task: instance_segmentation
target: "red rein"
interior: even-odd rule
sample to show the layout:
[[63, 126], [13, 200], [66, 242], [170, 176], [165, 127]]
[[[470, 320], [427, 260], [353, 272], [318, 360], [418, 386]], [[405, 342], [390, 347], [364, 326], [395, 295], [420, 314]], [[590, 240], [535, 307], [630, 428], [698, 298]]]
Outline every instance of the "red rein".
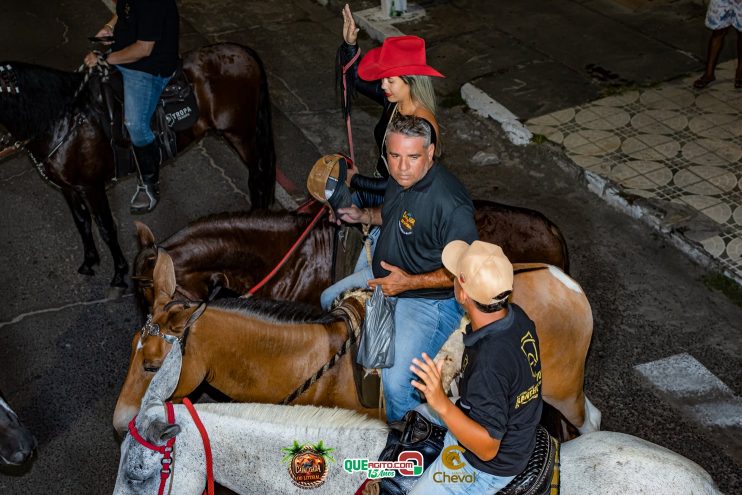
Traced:
[[[158, 495], [163, 495], [167, 481], [172, 471], [173, 459], [172, 454], [174, 447], [176, 437], [170, 438], [165, 445], [161, 446], [155, 445], [145, 440], [138, 431], [135, 424], [136, 417], [129, 422], [128, 429], [132, 436], [138, 443], [146, 448], [164, 455], [161, 461], [162, 467], [160, 474], [160, 483], [158, 491]], [[213, 457], [209, 438], [205, 428], [191, 402], [188, 398], [184, 398], [183, 403], [190, 414], [203, 440], [206, 461], [207, 481], [207, 487], [203, 494], [207, 495], [214, 495]], [[167, 413], [167, 418], [168, 424], [175, 424], [175, 416], [172, 402], [165, 402]]]
[[[246, 295], [241, 297], [249, 297], [253, 295], [269, 281], [276, 274], [305, 239], [311, 230], [312, 230], [326, 210], [328, 206], [324, 205], [317, 213], [311, 222], [304, 231], [287, 252], [272, 271], [257, 284], [250, 289]], [[308, 205], [302, 205], [303, 207]]]

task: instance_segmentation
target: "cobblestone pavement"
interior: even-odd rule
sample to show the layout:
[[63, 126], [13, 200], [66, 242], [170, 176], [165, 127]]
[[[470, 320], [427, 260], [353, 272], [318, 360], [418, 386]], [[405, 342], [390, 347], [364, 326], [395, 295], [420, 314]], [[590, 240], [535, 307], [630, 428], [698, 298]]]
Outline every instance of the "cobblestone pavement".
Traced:
[[[668, 201], [685, 208], [661, 209], [657, 222], [661, 229], [681, 231], [681, 235], [692, 246], [699, 246], [732, 277], [742, 283], [742, 140], [742, 91], [733, 87], [736, 60], [719, 65], [717, 82], [702, 90], [693, 90], [691, 84], [697, 75], [684, 78], [648, 89], [631, 91], [597, 100], [587, 104], [561, 110], [528, 120], [529, 129], [564, 147], [567, 154], [575, 164], [619, 186], [623, 196], [656, 200], [655, 204]], [[693, 228], [693, 223], [700, 215], [704, 217], [697, 228]]]

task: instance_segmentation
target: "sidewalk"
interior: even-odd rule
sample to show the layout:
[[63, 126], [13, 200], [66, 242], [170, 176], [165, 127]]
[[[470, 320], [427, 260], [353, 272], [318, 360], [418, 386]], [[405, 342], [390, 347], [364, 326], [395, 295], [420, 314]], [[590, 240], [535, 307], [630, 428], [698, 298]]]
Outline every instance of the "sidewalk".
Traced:
[[[472, 88], [499, 110], [488, 113], [498, 120], [519, 117], [533, 133], [563, 146], [568, 157], [578, 166], [590, 189], [609, 203], [655, 227], [675, 245], [702, 264], [722, 272], [742, 285], [742, 118], [742, 91], [733, 89], [734, 60], [720, 65], [716, 83], [699, 92], [690, 86], [700, 73], [709, 32], [703, 26], [706, 5], [698, 1], [656, 2], [633, 0], [564, 1], [559, 4], [529, 1], [505, 5], [488, 1], [422, 2], [424, 17], [416, 13], [409, 22], [392, 21], [397, 34], [416, 34], [426, 38], [430, 62], [448, 76], [435, 84], [443, 101], [456, 99], [461, 86]], [[734, 39], [727, 41], [721, 60], [736, 57]], [[366, 20], [361, 24], [370, 35], [390, 30], [381, 25], [369, 26]], [[354, 7], [378, 8], [378, 2], [364, 1]], [[464, 91], [460, 92], [469, 105], [479, 108]], [[334, 9], [338, 0], [328, 0]]]
[[697, 74], [647, 90], [632, 91], [531, 119], [527, 123], [529, 130], [563, 146], [572, 161], [583, 169], [593, 192], [644, 220], [671, 237], [675, 244], [702, 262], [718, 265], [730, 277], [742, 284], [742, 118], [742, 91], [733, 88], [733, 79], [736, 60], [719, 65], [716, 83], [701, 91], [693, 90], [691, 85]]

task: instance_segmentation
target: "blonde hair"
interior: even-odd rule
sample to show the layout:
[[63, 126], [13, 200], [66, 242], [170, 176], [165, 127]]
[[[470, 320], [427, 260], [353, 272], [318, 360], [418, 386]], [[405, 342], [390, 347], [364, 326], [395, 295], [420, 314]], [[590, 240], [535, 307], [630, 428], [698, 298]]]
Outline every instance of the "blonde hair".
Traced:
[[435, 117], [436, 113], [436, 98], [431, 77], [422, 75], [412, 75], [408, 76], [400, 76], [403, 81], [410, 86], [410, 97], [414, 103], [421, 105], [431, 112]]
[[[409, 85], [411, 98], [414, 103], [423, 107], [429, 111], [437, 120], [436, 109], [436, 97], [432, 81], [432, 77], [423, 75], [407, 75], [400, 77], [405, 83]], [[435, 156], [439, 157], [442, 150], [441, 143], [442, 141], [441, 136], [436, 133], [436, 145]]]

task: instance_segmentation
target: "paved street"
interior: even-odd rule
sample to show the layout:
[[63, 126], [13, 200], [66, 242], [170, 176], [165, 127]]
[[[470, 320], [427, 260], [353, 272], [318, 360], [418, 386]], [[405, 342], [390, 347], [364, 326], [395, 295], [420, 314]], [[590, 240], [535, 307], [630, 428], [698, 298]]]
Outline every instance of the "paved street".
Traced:
[[[718, 289], [724, 280], [674, 246], [674, 239], [609, 205], [591, 191], [583, 168], [601, 168], [591, 160], [575, 165], [569, 144], [554, 142], [514, 146], [497, 123], [470, 110], [461, 98], [460, 87], [471, 82], [525, 121], [568, 109], [595, 108], [595, 102], [608, 96], [671, 87], [682, 93], [701, 68], [708, 34], [703, 26], [704, 5], [699, 1], [585, 0], [557, 2], [494, 2], [490, 0], [428, 0], [421, 3], [427, 14], [421, 20], [395, 25], [402, 32], [427, 38], [430, 63], [449, 77], [438, 84], [445, 165], [465, 183], [472, 196], [540, 210], [561, 228], [570, 248], [571, 274], [583, 287], [593, 307], [595, 327], [587, 365], [586, 392], [603, 414], [602, 428], [636, 435], [682, 454], [706, 468], [724, 493], [742, 493], [742, 426], [739, 420], [742, 374], [742, 309]], [[0, 162], [0, 229], [3, 233], [0, 275], [4, 305], [0, 309], [0, 388], [40, 443], [35, 461], [25, 472], [0, 472], [0, 494], [104, 494], [112, 491], [120, 454], [111, 426], [113, 407], [126, 370], [131, 336], [142, 320], [131, 293], [116, 301], [105, 300], [113, 262], [99, 241], [102, 262], [93, 278], [76, 274], [83, 252], [63, 197], [39, 177], [25, 154]], [[265, 0], [257, 2], [181, 0], [183, 50], [220, 40], [249, 44], [261, 55], [269, 74], [278, 162], [290, 193], [300, 200], [306, 174], [319, 155], [346, 149], [344, 127], [334, 86], [334, 53], [341, 39], [339, 1]], [[163, 200], [155, 212], [142, 218], [161, 239], [206, 213], [248, 210], [247, 172], [233, 151], [216, 135], [193, 146], [163, 170]], [[91, 36], [110, 15], [107, 5], [96, 0], [28, 1], [7, 1], [0, 19], [0, 61], [19, 60], [70, 70], [78, 68]], [[129, 177], [108, 190], [125, 255], [131, 261], [136, 249], [128, 202], [136, 181]], [[356, 151], [361, 167], [370, 170], [374, 153], [370, 132], [378, 117], [378, 108], [359, 97], [353, 115]], [[376, 1], [365, 0], [351, 5], [357, 11], [377, 5]], [[730, 114], [732, 134], [739, 127], [740, 109]], [[361, 44], [365, 51], [376, 43], [361, 32]], [[735, 57], [730, 38], [721, 60]], [[697, 207], [714, 222], [712, 205]], [[726, 165], [739, 176], [739, 157]], [[655, 171], [641, 170], [626, 180]], [[724, 221], [739, 223], [733, 213]]]

